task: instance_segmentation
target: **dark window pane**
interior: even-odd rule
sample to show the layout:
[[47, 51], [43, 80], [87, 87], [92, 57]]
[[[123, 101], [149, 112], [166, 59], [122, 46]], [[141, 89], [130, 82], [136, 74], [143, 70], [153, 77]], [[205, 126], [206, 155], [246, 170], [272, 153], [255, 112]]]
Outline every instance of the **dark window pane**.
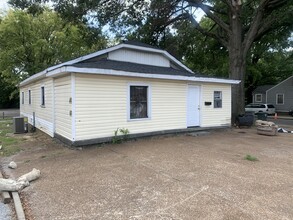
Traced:
[[214, 108], [222, 108], [222, 92], [220, 91], [214, 91]]
[[284, 98], [283, 94], [278, 94], [277, 97], [277, 104], [283, 104], [284, 102], [283, 98]]
[[42, 97], [41, 101], [41, 105], [43, 105], [44, 107], [45, 103], [45, 91], [44, 87], [41, 87], [41, 97]]
[[22, 104], [24, 104], [24, 92], [22, 92]]
[[130, 119], [143, 118], [147, 118], [148, 116], [147, 107], [147, 91], [148, 87], [146, 86], [130, 86]]
[[31, 90], [29, 90], [29, 104], [31, 104]]

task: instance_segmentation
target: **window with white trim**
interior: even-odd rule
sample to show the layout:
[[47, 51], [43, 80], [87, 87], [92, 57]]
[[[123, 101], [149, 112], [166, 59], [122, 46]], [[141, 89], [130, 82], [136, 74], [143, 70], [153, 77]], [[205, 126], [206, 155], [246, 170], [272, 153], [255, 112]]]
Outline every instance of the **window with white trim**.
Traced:
[[222, 108], [222, 91], [214, 91], [214, 108]]
[[43, 85], [41, 88], [41, 106], [45, 106], [45, 88]]
[[262, 94], [255, 94], [255, 102], [262, 102]]
[[284, 103], [284, 94], [276, 94], [276, 104], [281, 105], [285, 104]]
[[22, 99], [22, 104], [24, 104], [24, 100], [25, 96], [24, 97], [24, 92], [22, 92], [22, 96], [21, 101]]
[[143, 85], [130, 85], [129, 88], [129, 114], [129, 119], [142, 119], [149, 118], [149, 94], [148, 96], [149, 90], [149, 86]]
[[29, 95], [28, 100], [30, 106], [31, 104], [31, 90], [28, 90], [28, 97]]

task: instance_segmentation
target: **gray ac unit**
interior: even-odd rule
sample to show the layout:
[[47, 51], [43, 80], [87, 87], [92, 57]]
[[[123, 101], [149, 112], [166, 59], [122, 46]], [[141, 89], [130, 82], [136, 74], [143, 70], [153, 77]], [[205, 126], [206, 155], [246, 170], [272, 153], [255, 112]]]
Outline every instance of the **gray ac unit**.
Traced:
[[20, 116], [18, 117], [13, 117], [13, 129], [15, 134], [24, 133], [25, 133], [26, 129], [25, 131], [25, 122], [27, 122], [27, 118], [25, 117]]

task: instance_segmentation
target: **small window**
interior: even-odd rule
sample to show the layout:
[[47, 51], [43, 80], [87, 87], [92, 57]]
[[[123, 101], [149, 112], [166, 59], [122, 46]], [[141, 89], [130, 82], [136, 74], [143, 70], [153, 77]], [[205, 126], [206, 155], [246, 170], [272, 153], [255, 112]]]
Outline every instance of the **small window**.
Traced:
[[45, 106], [45, 88], [43, 85], [41, 88], [41, 106]]
[[29, 105], [31, 105], [31, 89], [30, 91], [29, 89], [28, 94], [29, 98], [28, 96], [29, 100], [27, 101], [29, 101]]
[[149, 117], [148, 112], [148, 99], [149, 99], [148, 95], [148, 91], [149, 87], [147, 86], [130, 86], [130, 119], [138, 119], [147, 118]]
[[22, 104], [24, 104], [24, 100], [25, 96], [24, 97], [24, 92], [22, 92], [22, 96], [21, 101], [22, 99]]
[[222, 108], [222, 92], [220, 91], [214, 91], [214, 108]]
[[284, 94], [277, 94], [276, 97], [276, 104], [281, 105], [285, 104], [284, 103]]
[[262, 94], [255, 94], [255, 102], [262, 102]]

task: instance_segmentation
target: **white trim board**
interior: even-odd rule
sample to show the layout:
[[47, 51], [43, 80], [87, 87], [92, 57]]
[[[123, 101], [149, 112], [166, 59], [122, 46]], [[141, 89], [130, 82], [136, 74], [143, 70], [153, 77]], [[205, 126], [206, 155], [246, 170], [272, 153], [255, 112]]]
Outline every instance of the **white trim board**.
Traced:
[[72, 125], [71, 123], [72, 129], [71, 127], [71, 132], [72, 138], [71, 136], [72, 141], [75, 141], [76, 135], [76, 107], [75, 102], [76, 104], [75, 89], [75, 84], [76, 86], [75, 82], [76, 82], [75, 78], [75, 74], [73, 73], [71, 73], [71, 101], [72, 99], [71, 104], [71, 114], [72, 112], [71, 116], [72, 120], [71, 121]]
[[189, 72], [193, 73], [193, 71], [191, 70], [171, 55], [166, 51], [159, 49], [152, 48], [134, 45], [122, 43], [115, 46], [86, 55], [66, 62], [50, 67], [32, 76], [25, 80], [20, 83], [20, 86], [23, 86], [31, 82], [44, 77], [46, 76], [46, 73], [48, 73], [56, 69], [67, 65], [71, 65], [79, 62], [99, 56], [119, 49], [124, 48], [138, 50], [148, 52], [158, 53], [161, 54], [166, 57], [171, 61], [172, 61], [183, 68]]
[[86, 68], [80, 68], [69, 66], [65, 67], [62, 67], [51, 72], [46, 75], [48, 77], [56, 77], [65, 73], [81, 73], [88, 74], [105, 75], [120, 76], [137, 77], [144, 78], [163, 79], [176, 80], [194, 82], [207, 82], [213, 83], [234, 84], [239, 84], [241, 80], [221, 79], [217, 78], [201, 77], [191, 77], [185, 76], [171, 75], [155, 74], [141, 73], [122, 71], [108, 69]]
[[[54, 123], [48, 121], [43, 119], [36, 116], [35, 117], [35, 127], [41, 130], [45, 133], [52, 137], [54, 137]], [[32, 125], [33, 125], [33, 115], [27, 113], [21, 112], [20, 111], [20, 115], [22, 115], [28, 118], [28, 123]]]

